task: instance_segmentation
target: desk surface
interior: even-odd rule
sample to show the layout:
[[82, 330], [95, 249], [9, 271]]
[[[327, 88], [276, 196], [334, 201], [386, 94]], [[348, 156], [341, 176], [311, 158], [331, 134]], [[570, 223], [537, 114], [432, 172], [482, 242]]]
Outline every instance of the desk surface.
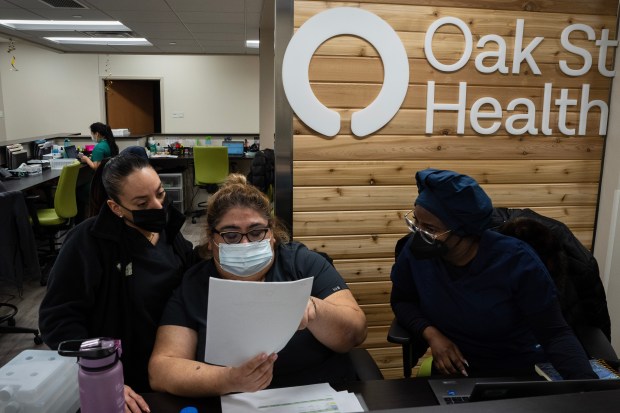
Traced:
[[60, 169], [44, 169], [41, 174], [32, 176], [22, 177], [18, 179], [13, 179], [2, 181], [2, 185], [3, 184], [7, 191], [23, 191], [42, 184], [48, 181], [50, 181], [59, 177], [62, 170]]
[[[361, 395], [369, 409], [374, 412], [396, 413], [415, 412], [455, 412], [455, 406], [439, 406], [426, 379], [410, 379], [381, 380], [362, 382], [351, 382], [344, 386], [333, 386], [337, 390], [347, 390]], [[457, 411], [462, 412], [540, 412], [560, 411], [567, 413], [590, 411], [617, 411], [620, 400], [620, 390], [607, 390], [609, 391], [580, 393], [480, 402], [459, 405]], [[195, 406], [200, 413], [221, 413], [221, 406], [219, 397], [204, 398], [199, 399], [183, 398], [160, 393], [142, 394], [150, 407], [152, 413], [177, 412], [187, 406]]]

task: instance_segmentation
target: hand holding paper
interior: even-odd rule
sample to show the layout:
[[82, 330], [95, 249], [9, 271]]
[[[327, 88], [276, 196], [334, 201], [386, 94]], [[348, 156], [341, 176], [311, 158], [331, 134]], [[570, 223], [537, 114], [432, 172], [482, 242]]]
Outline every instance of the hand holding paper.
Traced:
[[270, 354], [279, 352], [288, 342], [299, 326], [310, 296], [313, 279], [312, 277], [290, 282], [261, 282], [241, 281], [210, 278], [206, 336], [205, 362], [216, 365], [239, 366], [261, 353]]

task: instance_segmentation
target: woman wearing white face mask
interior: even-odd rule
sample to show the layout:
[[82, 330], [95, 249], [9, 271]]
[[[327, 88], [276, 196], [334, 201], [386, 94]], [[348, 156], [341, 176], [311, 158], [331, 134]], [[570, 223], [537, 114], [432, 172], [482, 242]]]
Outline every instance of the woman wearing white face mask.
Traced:
[[[227, 181], [209, 201], [207, 216], [207, 241], [203, 247], [207, 259], [186, 272], [182, 285], [175, 291], [164, 312], [157, 335], [156, 343], [149, 365], [149, 379], [153, 389], [183, 396], [195, 397], [261, 390], [271, 385], [294, 385], [355, 379], [346, 353], [365, 339], [367, 330], [365, 316], [335, 268], [321, 255], [296, 242], [289, 242], [288, 234], [271, 214], [269, 201], [265, 195], [248, 183], [243, 175], [231, 175]], [[274, 282], [314, 277], [312, 292], [298, 331], [279, 354], [260, 354], [240, 366], [223, 368], [195, 360], [204, 360], [209, 277], [239, 280]]]

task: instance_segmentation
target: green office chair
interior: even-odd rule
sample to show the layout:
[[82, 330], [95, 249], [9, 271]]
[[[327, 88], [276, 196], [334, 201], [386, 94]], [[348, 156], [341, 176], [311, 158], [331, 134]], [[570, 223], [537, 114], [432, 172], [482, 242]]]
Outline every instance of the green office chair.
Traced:
[[[225, 181], [229, 173], [229, 164], [228, 151], [227, 147], [221, 146], [206, 146], [202, 147], [193, 147], [195, 185], [207, 190], [208, 194], [217, 191], [219, 185]], [[196, 223], [196, 219], [206, 213], [206, 206], [207, 202], [199, 202], [197, 211], [192, 211], [192, 223]]]
[[[63, 167], [54, 196], [54, 207], [32, 210], [31, 208], [31, 217], [35, 231], [39, 235], [46, 237], [48, 241], [47, 262], [52, 264], [57, 254], [57, 249], [56, 249], [59, 231], [68, 230], [73, 224], [73, 219], [77, 214], [77, 210], [76, 189], [78, 176], [81, 164], [76, 160], [76, 162]], [[46, 284], [47, 271], [43, 271], [41, 281], [42, 286]]]

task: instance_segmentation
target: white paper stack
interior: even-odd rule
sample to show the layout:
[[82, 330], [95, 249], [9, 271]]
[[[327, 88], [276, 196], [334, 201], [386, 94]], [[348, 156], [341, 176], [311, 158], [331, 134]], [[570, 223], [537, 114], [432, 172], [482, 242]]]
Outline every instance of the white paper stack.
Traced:
[[328, 383], [264, 390], [253, 393], [244, 393], [221, 396], [222, 413], [253, 413], [258, 411], [266, 413], [288, 413], [293, 412], [300, 413], [319, 412], [342, 413], [365, 412], [356, 394], [345, 391], [336, 392]]

